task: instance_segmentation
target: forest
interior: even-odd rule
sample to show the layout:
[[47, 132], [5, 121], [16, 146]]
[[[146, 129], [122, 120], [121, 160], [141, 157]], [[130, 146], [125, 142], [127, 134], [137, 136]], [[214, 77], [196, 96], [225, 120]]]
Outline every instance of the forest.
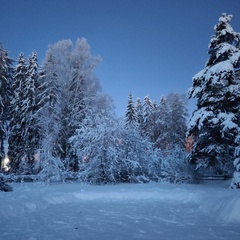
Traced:
[[17, 180], [28, 176], [37, 181], [51, 182], [72, 179], [91, 184], [121, 183], [125, 182], [142, 183], [153, 181], [166, 181], [174, 183], [195, 183], [201, 181], [201, 175], [205, 173], [233, 176], [233, 180], [231, 186], [240, 188], [240, 112], [239, 108], [240, 98], [240, 33], [234, 31], [230, 24], [232, 16], [223, 14], [214, 29], [215, 33], [210, 42], [208, 51], [209, 57], [204, 69], [193, 77], [193, 85], [188, 92], [188, 97], [197, 99], [197, 106], [188, 123], [187, 99], [184, 94], [172, 93], [166, 96], [159, 96], [159, 102], [151, 100], [150, 96], [134, 99], [132, 91], [126, 100], [126, 112], [124, 118], [116, 118], [114, 111], [114, 103], [110, 96], [102, 92], [100, 83], [95, 74], [95, 69], [102, 59], [97, 56], [92, 56], [88, 42], [85, 38], [78, 38], [75, 44], [70, 40], [62, 40], [48, 47], [43, 64], [39, 66], [36, 51], [26, 59], [22, 52], [17, 60], [12, 59], [1, 44], [0, 51], [0, 142], [1, 176], [6, 179]]

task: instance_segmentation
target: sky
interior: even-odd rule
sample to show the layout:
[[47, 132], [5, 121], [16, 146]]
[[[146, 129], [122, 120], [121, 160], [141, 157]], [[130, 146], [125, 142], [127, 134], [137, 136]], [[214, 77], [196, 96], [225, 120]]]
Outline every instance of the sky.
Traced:
[[[203, 69], [208, 58], [207, 50], [210, 39], [214, 32], [214, 26], [223, 12], [233, 15], [232, 26], [235, 31], [240, 31], [240, 0], [234, 0], [111, 0], [1, 0], [0, 29], [0, 41], [11, 57], [17, 59], [21, 51], [27, 56], [36, 50], [40, 65], [44, 58], [49, 44], [53, 44], [61, 40], [70, 39], [74, 42], [81, 37], [86, 38], [91, 48], [92, 55], [99, 55], [103, 60], [96, 70], [96, 75], [100, 81], [103, 92], [113, 97], [117, 116], [124, 116], [126, 109], [128, 95], [131, 91], [135, 100], [138, 96], [142, 100], [148, 94], [152, 100], [159, 102], [160, 98], [172, 92], [186, 95], [188, 90], [192, 85], [192, 77]], [[189, 108], [190, 116], [195, 107], [195, 101], [189, 101]]]

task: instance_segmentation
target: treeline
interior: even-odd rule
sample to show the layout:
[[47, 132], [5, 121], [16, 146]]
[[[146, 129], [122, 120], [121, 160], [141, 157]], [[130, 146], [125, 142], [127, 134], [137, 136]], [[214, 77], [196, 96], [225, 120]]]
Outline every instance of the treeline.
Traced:
[[[96, 67], [101, 60], [99, 56], [92, 56], [87, 40], [82, 38], [77, 40], [75, 45], [69, 40], [64, 40], [49, 46], [43, 64], [39, 67], [36, 52], [26, 59], [22, 52], [19, 56], [17, 62], [13, 68], [14, 60], [9, 57], [7, 51], [0, 47], [0, 117], [1, 121], [0, 132], [0, 159], [8, 174], [16, 175], [36, 175], [40, 180], [50, 181], [63, 180], [67, 178], [75, 178], [85, 182], [93, 183], [146, 182], [152, 180], [157, 181], [165, 179], [173, 182], [192, 181], [191, 170], [185, 160], [186, 153], [184, 147], [185, 135], [187, 128], [186, 123], [187, 111], [184, 97], [174, 93], [162, 98], [158, 104], [154, 102], [147, 96], [143, 100], [137, 99], [135, 104], [131, 93], [128, 100], [125, 119], [119, 119], [115, 118], [113, 100], [107, 95], [102, 93], [100, 84], [94, 73]], [[10, 159], [8, 164], [3, 164], [6, 158]]]
[[[216, 175], [233, 176], [232, 188], [240, 188], [240, 99], [239, 91], [240, 83], [240, 33], [234, 31], [230, 24], [232, 15], [222, 14], [218, 23], [214, 28], [215, 32], [210, 41], [208, 52], [209, 58], [204, 69], [193, 77], [193, 84], [188, 93], [189, 98], [197, 98], [197, 107], [192, 116], [187, 130], [186, 120], [187, 116], [186, 101], [183, 96], [173, 93], [161, 98], [159, 102], [152, 101], [148, 95], [143, 100], [139, 99], [134, 100], [131, 92], [126, 101], [126, 112], [124, 120], [115, 118], [113, 102], [110, 97], [101, 92], [101, 87], [94, 73], [96, 67], [101, 59], [91, 55], [90, 48], [85, 39], [78, 39], [75, 45], [68, 39], [49, 46], [44, 63], [39, 68], [35, 51], [26, 61], [23, 54], [19, 55], [18, 63], [13, 68], [13, 60], [8, 55], [7, 51], [0, 47], [0, 158], [4, 163], [7, 156], [10, 160], [7, 166], [1, 163], [7, 168], [8, 172], [15, 175], [34, 174], [40, 179], [47, 181], [63, 180], [70, 177], [86, 182], [93, 183], [143, 182], [151, 181], [192, 182], [195, 177], [189, 162], [202, 174]], [[189, 140], [188, 148], [191, 152], [186, 156], [185, 145], [185, 133]]]

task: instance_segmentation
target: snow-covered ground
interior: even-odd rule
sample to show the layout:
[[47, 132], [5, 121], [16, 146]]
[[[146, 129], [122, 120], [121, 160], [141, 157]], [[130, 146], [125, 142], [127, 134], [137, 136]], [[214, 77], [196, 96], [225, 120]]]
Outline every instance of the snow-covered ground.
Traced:
[[180, 240], [198, 239], [211, 240], [219, 239], [240, 240], [240, 191], [228, 189], [229, 182], [212, 182], [207, 184], [193, 185], [176, 185], [165, 183], [135, 184], [128, 184], [97, 186], [91, 186], [78, 183], [53, 184], [47, 185], [40, 183], [13, 183], [14, 192], [0, 192], [0, 240], [7, 240], [91, 240], [129, 240], [133, 239]]

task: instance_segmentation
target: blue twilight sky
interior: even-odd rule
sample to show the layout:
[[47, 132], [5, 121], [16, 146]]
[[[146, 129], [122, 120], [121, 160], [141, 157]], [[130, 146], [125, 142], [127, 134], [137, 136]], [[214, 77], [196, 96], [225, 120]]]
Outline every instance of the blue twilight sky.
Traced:
[[[132, 92], [135, 99], [139, 96], [142, 100], [148, 94], [152, 100], [159, 101], [160, 97], [171, 92], [186, 93], [192, 82], [192, 77], [203, 68], [208, 58], [207, 51], [210, 38], [214, 33], [213, 28], [217, 23], [222, 12], [233, 15], [232, 26], [235, 31], [240, 31], [240, 0], [20, 0], [1, 0], [0, 6], [1, 10], [0, 19], [0, 41], [9, 52], [10, 56], [16, 59], [21, 51], [27, 56], [34, 50], [37, 51], [40, 64], [45, 55], [48, 45], [64, 39], [71, 39], [74, 43], [78, 37], [85, 37], [90, 45], [93, 55], [100, 55], [103, 60], [97, 69], [96, 74], [100, 80], [103, 91], [113, 97], [115, 103], [117, 116], [123, 116], [126, 108], [128, 93]], [[190, 112], [193, 108], [193, 102], [190, 102]]]

